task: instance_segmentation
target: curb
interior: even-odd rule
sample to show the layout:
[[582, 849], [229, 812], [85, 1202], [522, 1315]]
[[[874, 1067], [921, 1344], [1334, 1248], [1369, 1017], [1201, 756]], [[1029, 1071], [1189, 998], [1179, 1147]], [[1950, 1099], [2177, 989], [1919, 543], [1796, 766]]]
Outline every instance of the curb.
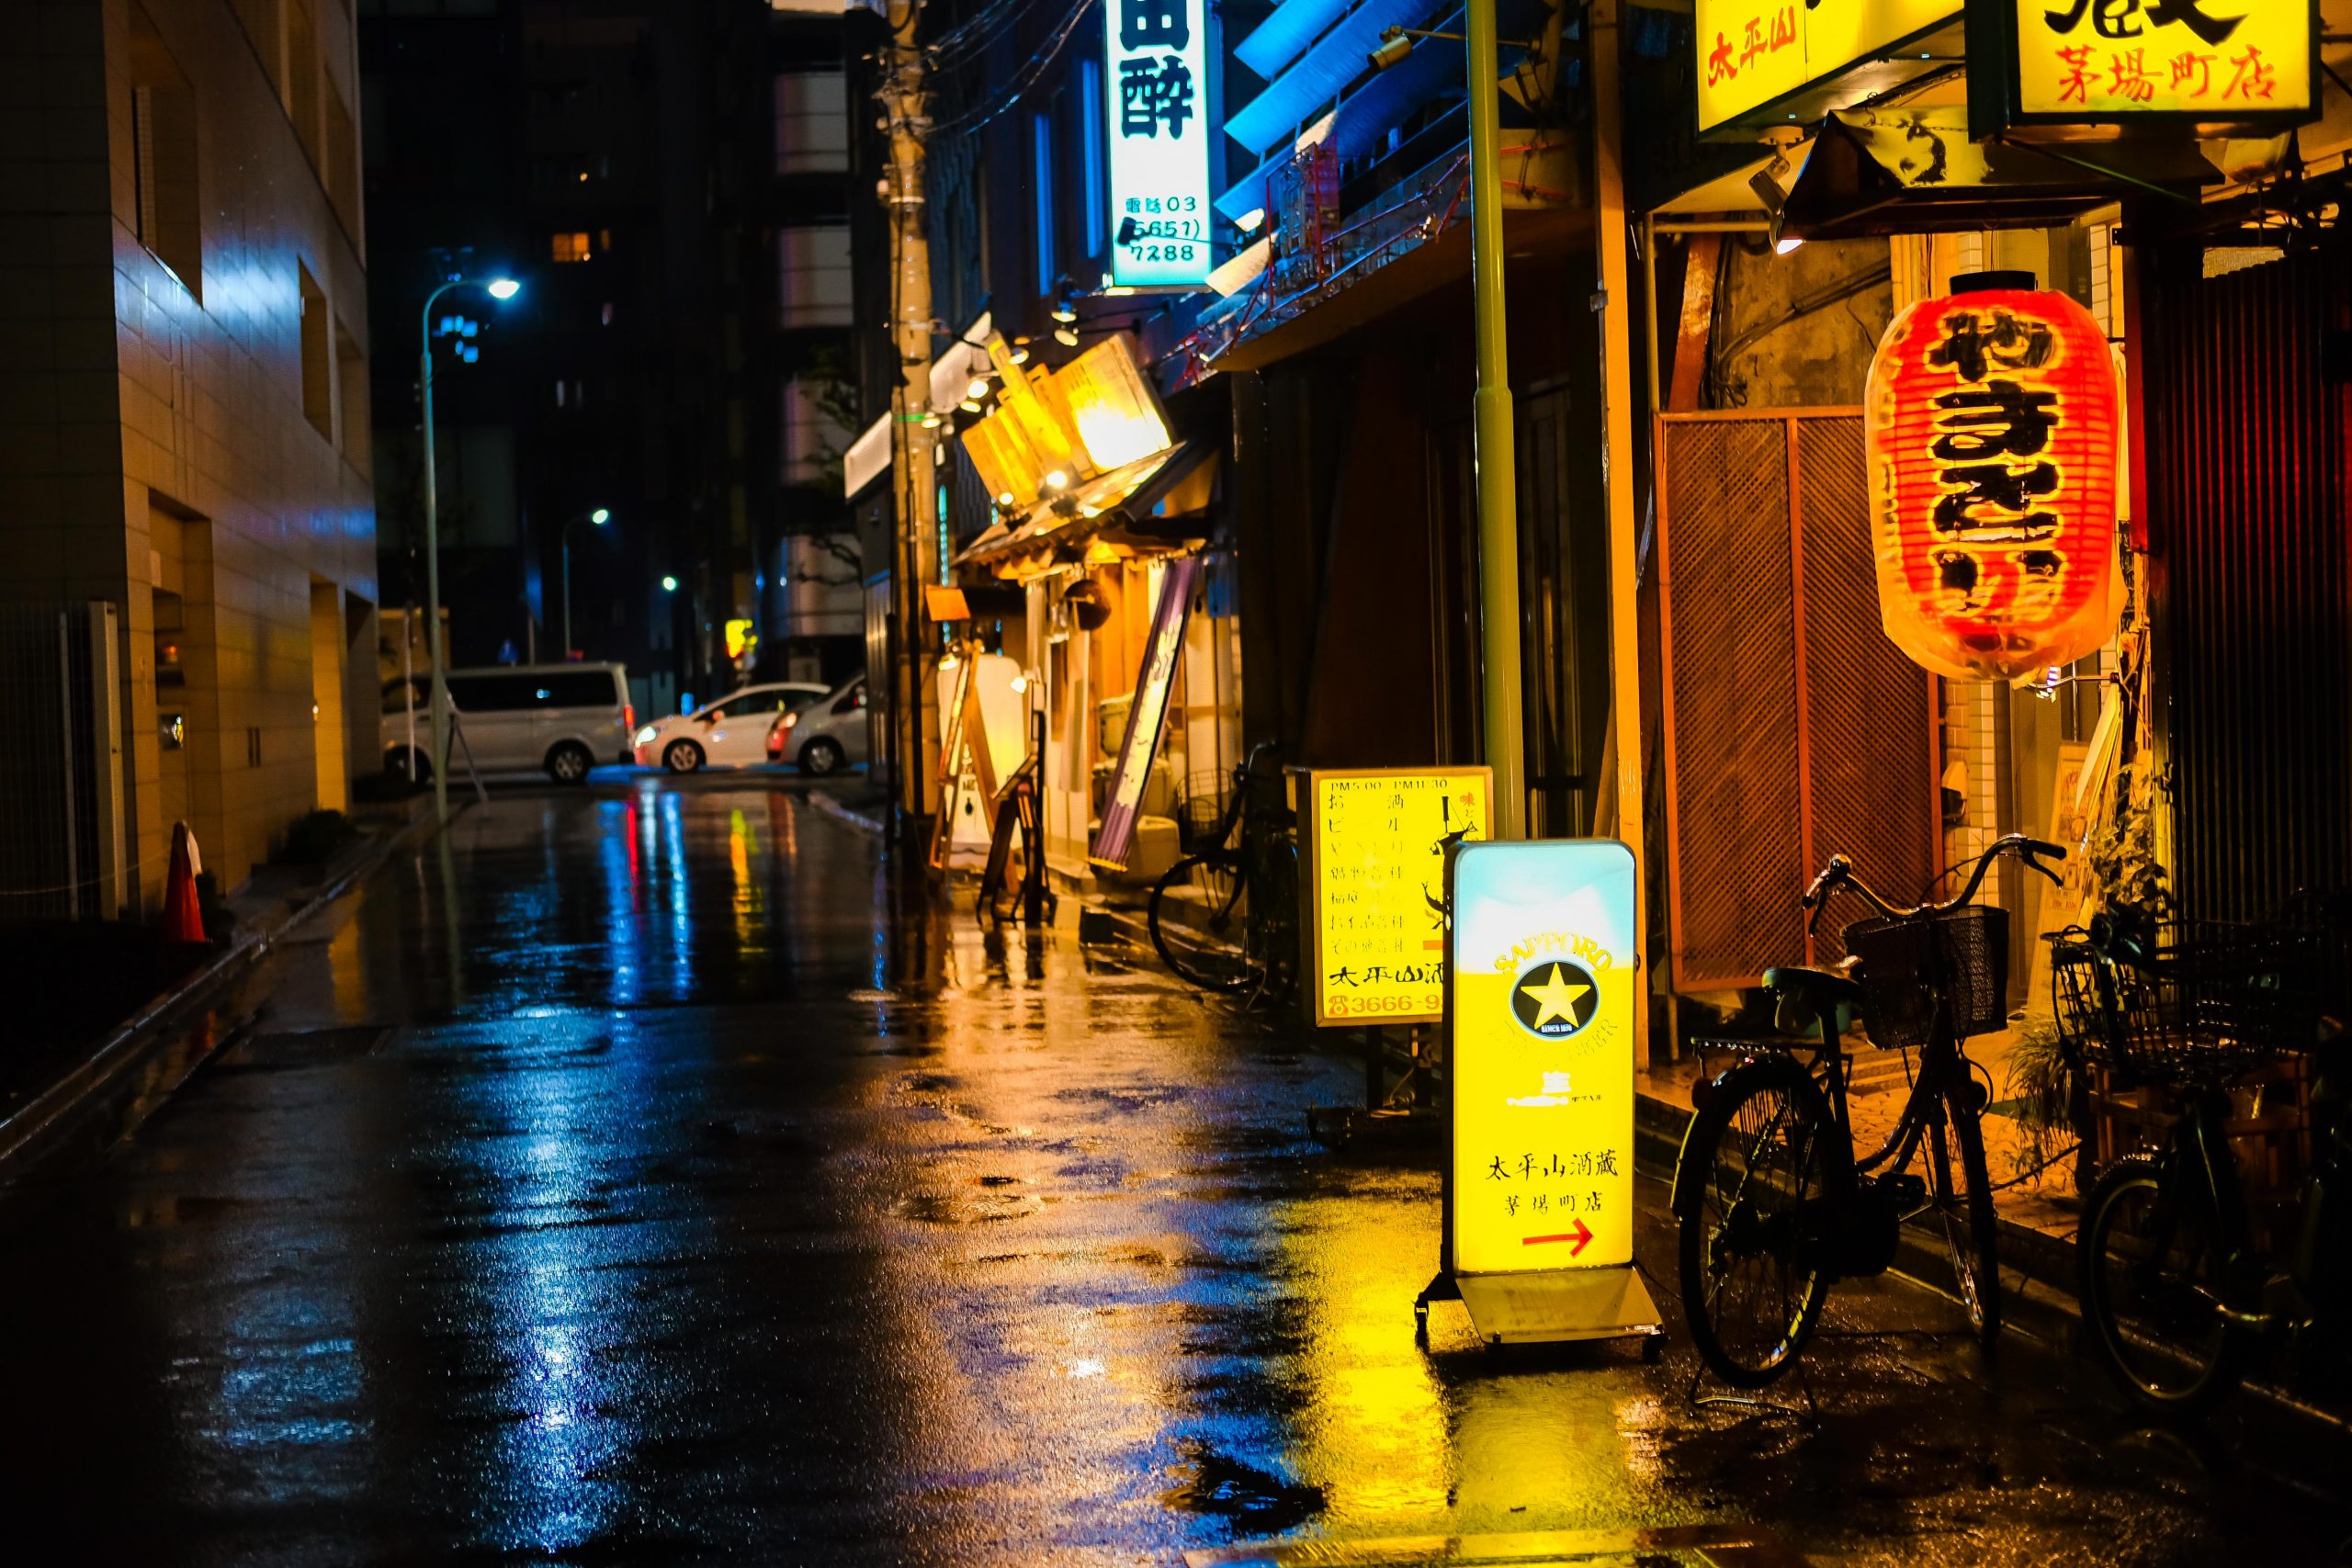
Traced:
[[[0, 1192], [21, 1193], [48, 1161], [71, 1152], [108, 1096], [152, 1059], [175, 1025], [257, 966], [285, 936], [401, 853], [426, 840], [439, 826], [427, 813], [380, 841], [381, 848], [360, 858], [268, 930], [255, 930], [148, 1004], [99, 1043], [84, 1061], [0, 1123]], [[165, 1069], [157, 1081], [142, 1086], [129, 1116], [102, 1132], [85, 1152], [95, 1153], [128, 1135], [165, 1102], [226, 1040], [222, 1039]]]
[[811, 790], [799, 796], [819, 811], [838, 820], [856, 830], [879, 838], [887, 836], [887, 824], [881, 820], [861, 812], [824, 791]]

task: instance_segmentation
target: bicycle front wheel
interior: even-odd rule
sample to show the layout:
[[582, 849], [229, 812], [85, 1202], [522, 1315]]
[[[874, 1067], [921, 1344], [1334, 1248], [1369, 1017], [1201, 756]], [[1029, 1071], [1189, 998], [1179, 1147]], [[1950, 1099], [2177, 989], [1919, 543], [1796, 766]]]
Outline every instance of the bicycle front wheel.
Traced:
[[1702, 1359], [1725, 1382], [1739, 1388], [1760, 1388], [1782, 1374], [1797, 1357], [1817, 1323], [1829, 1283], [1822, 1241], [1831, 1214], [1826, 1178], [1834, 1137], [1826, 1109], [1809, 1084], [1759, 1077], [1744, 1085], [1729, 1082], [1693, 1121], [1682, 1153], [1703, 1184], [1679, 1226], [1679, 1280], [1686, 1320]]
[[2001, 1323], [2001, 1300], [1996, 1255], [1996, 1217], [1978, 1113], [1964, 1089], [1946, 1097], [1949, 1125], [1931, 1124], [1928, 1168], [1931, 1204], [1947, 1244], [1957, 1293], [1979, 1342], [1990, 1348], [1998, 1339]]
[[1242, 885], [1238, 868], [1227, 857], [1202, 855], [1182, 859], [1155, 884], [1149, 900], [1148, 924], [1152, 943], [1170, 970], [1191, 984], [1216, 991], [1238, 991], [1250, 984], [1255, 973], [1241, 946], [1246, 937], [1238, 911]]
[[2246, 1347], [2245, 1333], [2227, 1319], [2228, 1260], [2235, 1250], [2228, 1227], [2208, 1202], [2186, 1201], [2167, 1191], [2164, 1167], [2143, 1153], [2117, 1160], [2098, 1179], [2085, 1202], [2078, 1251], [2078, 1297], [2082, 1318], [2100, 1359], [2135, 1404], [2159, 1416], [2182, 1419], [2201, 1413], [2228, 1393], [2240, 1376]]

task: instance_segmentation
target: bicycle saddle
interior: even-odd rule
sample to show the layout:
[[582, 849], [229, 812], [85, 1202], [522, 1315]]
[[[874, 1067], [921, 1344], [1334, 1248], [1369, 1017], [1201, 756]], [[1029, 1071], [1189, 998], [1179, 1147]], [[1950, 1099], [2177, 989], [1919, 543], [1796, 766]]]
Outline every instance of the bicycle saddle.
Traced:
[[1765, 987], [1773, 992], [1798, 996], [1820, 1006], [1860, 1003], [1861, 988], [1849, 974], [1857, 960], [1849, 956], [1835, 967], [1799, 965], [1782, 965], [1767, 969], [1762, 976]]

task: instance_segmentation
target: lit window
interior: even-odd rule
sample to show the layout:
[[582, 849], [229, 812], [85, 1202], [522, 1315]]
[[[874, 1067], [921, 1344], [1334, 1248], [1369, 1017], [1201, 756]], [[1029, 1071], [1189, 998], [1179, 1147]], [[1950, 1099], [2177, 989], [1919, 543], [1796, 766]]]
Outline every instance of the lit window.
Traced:
[[551, 236], [551, 259], [558, 264], [578, 263], [589, 260], [592, 254], [590, 235], [585, 231], [558, 232]]

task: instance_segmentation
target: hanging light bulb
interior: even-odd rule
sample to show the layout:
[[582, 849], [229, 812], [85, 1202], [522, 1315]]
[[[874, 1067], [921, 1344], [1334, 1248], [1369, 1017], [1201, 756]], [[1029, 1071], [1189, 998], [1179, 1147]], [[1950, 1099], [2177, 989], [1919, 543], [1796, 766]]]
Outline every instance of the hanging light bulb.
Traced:
[[970, 382], [967, 388], [967, 398], [974, 400], [983, 399], [989, 395], [990, 384], [984, 378], [976, 377]]
[[1015, 337], [1010, 355], [1011, 362], [1016, 365], [1024, 365], [1029, 361], [1031, 355], [1028, 345], [1030, 340], [1026, 337]]
[[1067, 347], [1076, 347], [1079, 342], [1079, 335], [1075, 329], [1068, 325], [1057, 326], [1053, 335], [1057, 343]]

